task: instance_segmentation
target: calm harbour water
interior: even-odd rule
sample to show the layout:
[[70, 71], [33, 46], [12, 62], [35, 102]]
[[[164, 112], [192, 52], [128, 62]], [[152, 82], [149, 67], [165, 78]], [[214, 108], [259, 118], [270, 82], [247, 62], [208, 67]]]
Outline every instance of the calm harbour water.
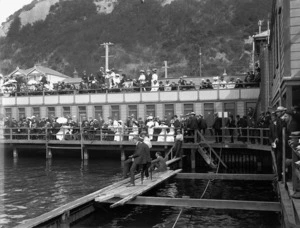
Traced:
[[[121, 179], [121, 164], [119, 157], [109, 158], [94, 158], [85, 163], [81, 162], [80, 158], [60, 157], [54, 157], [51, 162], [47, 162], [44, 156], [35, 157], [21, 156], [17, 159], [13, 159], [10, 153], [5, 153], [0, 148], [0, 228], [15, 226], [25, 220], [31, 219], [99, 189]], [[173, 207], [133, 206], [128, 205], [108, 211], [100, 209], [85, 219], [74, 225], [73, 227], [105, 227], [109, 228], [134, 227], [172, 227], [181, 209]], [[176, 227], [270, 227], [280, 227], [280, 217], [278, 213], [249, 211], [201, 209], [184, 208]], [[276, 201], [276, 197], [270, 182], [222, 181], [214, 180], [203, 198], [224, 199], [255, 200]], [[171, 179], [167, 183], [148, 193], [148, 195], [174, 197], [181, 197], [186, 195], [199, 198], [202, 194], [208, 180], [187, 180]]]

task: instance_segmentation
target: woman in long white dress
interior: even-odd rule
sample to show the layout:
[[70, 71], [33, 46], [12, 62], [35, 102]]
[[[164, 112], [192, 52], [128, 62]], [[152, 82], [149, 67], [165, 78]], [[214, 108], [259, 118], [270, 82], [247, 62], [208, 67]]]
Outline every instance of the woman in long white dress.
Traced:
[[155, 123], [153, 121], [153, 117], [151, 116], [148, 117], [149, 120], [146, 125], [147, 125], [149, 138], [151, 140], [153, 139], [153, 135]]
[[121, 133], [121, 127], [118, 121], [116, 120], [114, 120], [113, 123], [113, 128], [115, 133], [114, 137], [114, 141], [120, 141], [120, 135], [121, 137], [120, 131]]
[[57, 132], [56, 137], [57, 139], [61, 141], [64, 140], [67, 133], [70, 132], [70, 126], [62, 125], [64, 126], [61, 126], [60, 130]]
[[174, 126], [172, 123], [170, 129], [169, 127], [170, 131], [167, 133], [166, 142], [174, 142], [174, 137], [175, 131], [174, 130]]
[[125, 126], [122, 120], [119, 120], [118, 123], [119, 124], [118, 127], [113, 128], [115, 129], [115, 134], [114, 141], [123, 141], [123, 138]]
[[136, 121], [133, 121], [132, 131], [133, 132], [129, 133], [129, 141], [132, 141], [134, 137], [135, 135], [136, 137], [139, 133], [138, 124]]
[[169, 126], [165, 125], [165, 122], [162, 122], [160, 126], [158, 127], [161, 128], [161, 131], [158, 137], [157, 142], [165, 142], [166, 140], [167, 133], [166, 131], [168, 127]]

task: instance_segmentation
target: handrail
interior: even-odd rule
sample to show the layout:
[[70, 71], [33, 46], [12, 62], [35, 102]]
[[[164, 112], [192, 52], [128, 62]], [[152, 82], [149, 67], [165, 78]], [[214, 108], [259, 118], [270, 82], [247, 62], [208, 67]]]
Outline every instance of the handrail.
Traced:
[[[206, 146], [207, 147], [209, 148], [212, 153], [213, 151], [213, 153], [218, 159], [223, 166], [227, 169], [227, 166], [220, 157], [215, 151], [212, 147], [206, 140], [202, 134], [197, 130], [196, 132], [197, 134], [200, 138], [202, 143], [204, 143]], [[200, 143], [199, 146], [200, 148]]]
[[[72, 134], [68, 134], [72, 137], [66, 138], [67, 133], [66, 129], [61, 132], [62, 138], [66, 140], [80, 140], [80, 132], [81, 132], [83, 140], [100, 141], [108, 141], [112, 137], [117, 136], [115, 141], [124, 141], [124, 137], [132, 137], [139, 134], [132, 132], [133, 128], [129, 127], [125, 128], [121, 127], [117, 127], [113, 128], [113, 133], [109, 133], [107, 128], [101, 128], [87, 129], [83, 128], [80, 131], [80, 127], [70, 127], [72, 130]], [[52, 130], [57, 131], [54, 135], [61, 130], [61, 127], [56, 128], [48, 127], [35, 128], [21, 127], [0, 127], [0, 130], [3, 130], [3, 135], [5, 139], [16, 140], [20, 139], [25, 138], [29, 140], [41, 139], [45, 137], [49, 137], [49, 139], [54, 140], [51, 136]], [[253, 139], [257, 139], [259, 144], [266, 144], [269, 140], [268, 136], [269, 128], [243, 128], [241, 129], [247, 131], [247, 135], [243, 135], [249, 143]], [[197, 143], [197, 132], [190, 136], [186, 134], [183, 134], [184, 142], [191, 141], [189, 142]], [[230, 133], [226, 134], [226, 130], [232, 129], [239, 132], [240, 128], [222, 128], [222, 137], [231, 137]], [[153, 137], [163, 136], [164, 140], [161, 141], [167, 142], [167, 137], [173, 137], [166, 133], [162, 135], [156, 133], [148, 136], [155, 136]], [[211, 135], [205, 135], [206, 141], [212, 137], [215, 137], [211, 131]], [[252, 131], [259, 133], [258, 135], [248, 135]], [[139, 128], [138, 132], [148, 129], [146, 128]], [[184, 129], [183, 133], [184, 132], [190, 132], [190, 129]], [[162, 129], [159, 127], [155, 127], [155, 129]], [[167, 129], [171, 129], [169, 126]], [[208, 130], [212, 130], [209, 127]], [[175, 138], [175, 132], [173, 136]], [[110, 140], [113, 141], [114, 139]]]

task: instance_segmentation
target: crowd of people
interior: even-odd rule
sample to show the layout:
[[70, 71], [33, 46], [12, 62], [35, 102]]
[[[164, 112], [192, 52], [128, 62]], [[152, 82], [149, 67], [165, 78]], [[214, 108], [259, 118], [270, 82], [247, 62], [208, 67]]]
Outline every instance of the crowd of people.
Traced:
[[[22, 117], [18, 120], [9, 117], [5, 117], [4, 124], [4, 137], [9, 139], [12, 134], [13, 139], [34, 139], [79, 140], [82, 136], [84, 140], [133, 141], [138, 137], [145, 138], [145, 143], [150, 146], [152, 141], [163, 142], [175, 142], [175, 148], [181, 148], [182, 142], [193, 142], [197, 139], [196, 131], [200, 132], [206, 137], [209, 131], [215, 138], [215, 143], [220, 143], [224, 142], [224, 128], [229, 132], [230, 143], [233, 143], [235, 139], [242, 142], [258, 143], [272, 146], [276, 159], [278, 180], [281, 180], [285, 172], [282, 169], [282, 145], [286, 144], [286, 165], [290, 167], [293, 149], [300, 154], [300, 148], [299, 143], [293, 144], [290, 139], [290, 136], [299, 136], [300, 126], [300, 107], [293, 107], [289, 110], [280, 106], [273, 112], [262, 112], [256, 119], [253, 108], [248, 109], [246, 115], [241, 117], [238, 115], [234, 116], [230, 114], [225, 120], [216, 113], [214, 115], [214, 120], [212, 125], [208, 126], [206, 120], [201, 113], [197, 115], [193, 112], [179, 116], [175, 115], [170, 119], [165, 116], [162, 120], [159, 117], [147, 116], [145, 120], [141, 118], [137, 118], [133, 115], [128, 117], [126, 121], [119, 120], [108, 117], [106, 121], [102, 119], [83, 118], [81, 122], [77, 122], [73, 117], [59, 117], [40, 118], [37, 116], [27, 117]], [[282, 128], [286, 128], [286, 134], [284, 139], [282, 132]], [[61, 123], [61, 119], [67, 120]], [[291, 171], [286, 174], [291, 175]]]
[[54, 84], [47, 80], [43, 75], [39, 81], [31, 80], [28, 83], [24, 78], [20, 77], [15, 78], [13, 77], [5, 79], [0, 74], [0, 94], [5, 94], [10, 96], [35, 95], [50, 95], [55, 94], [90, 93], [120, 92], [121, 91], [129, 92], [152, 91], [164, 91], [185, 90], [208, 89], [224, 89], [243, 88], [258, 87], [260, 82], [260, 67], [256, 68], [255, 73], [249, 71], [243, 82], [240, 78], [236, 79], [232, 77], [229, 81], [225, 81], [224, 76], [217, 77], [213, 77], [213, 82], [209, 79], [202, 79], [199, 85], [196, 85], [192, 80], [188, 81], [185, 76], [180, 77], [177, 82], [168, 80], [164, 82], [158, 80], [157, 69], [140, 70], [139, 76], [135, 78], [129, 77], [125, 74], [116, 74], [114, 69], [104, 71], [104, 67], [100, 67], [99, 72], [88, 75], [86, 71], [84, 70], [81, 75], [81, 80], [78, 86], [73, 83], [66, 83], [62, 81]]
[[[38, 116], [26, 117], [22, 116], [19, 120], [12, 118], [6, 117], [4, 123], [6, 130], [5, 137], [10, 137], [10, 128], [12, 128], [12, 134], [15, 139], [27, 139], [29, 134], [30, 139], [45, 139], [45, 137], [54, 140], [79, 140], [81, 136], [80, 129], [85, 140], [97, 140], [118, 141], [131, 140], [142, 132], [146, 132], [150, 141], [165, 142], [175, 142], [178, 130], [183, 133], [186, 142], [194, 141], [195, 131], [198, 131], [205, 135], [210, 132], [210, 135], [216, 137], [216, 143], [221, 143], [226, 128], [230, 136], [230, 142], [233, 143], [235, 138], [240, 141], [245, 142], [249, 139], [253, 143], [260, 140], [259, 131], [254, 128], [269, 128], [271, 118], [269, 112], [263, 113], [254, 121], [254, 110], [250, 107], [247, 114], [241, 118], [238, 114], [235, 119], [233, 115], [229, 115], [225, 120], [216, 113], [214, 115], [214, 120], [211, 126], [208, 126], [207, 121], [202, 114], [197, 114], [193, 112], [183, 115], [174, 115], [171, 119], [166, 116], [162, 119], [160, 117], [148, 116], [143, 120], [141, 117], [137, 118], [133, 115], [128, 117], [126, 121], [124, 121], [109, 117], [105, 120], [100, 116], [96, 119], [83, 117], [79, 124], [74, 116], [42, 118]], [[265, 139], [263, 143], [268, 145], [267, 138], [267, 133], [264, 132]]]

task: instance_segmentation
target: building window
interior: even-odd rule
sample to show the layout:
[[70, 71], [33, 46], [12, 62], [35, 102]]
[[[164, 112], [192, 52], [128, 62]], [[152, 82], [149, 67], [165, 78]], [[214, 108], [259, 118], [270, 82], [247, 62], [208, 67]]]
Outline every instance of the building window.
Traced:
[[5, 108], [5, 116], [8, 117], [12, 117], [12, 109], [10, 108]]
[[102, 106], [95, 106], [94, 109], [94, 113], [95, 119], [99, 120], [99, 121], [103, 119], [103, 113]]
[[33, 116], [37, 116], [35, 117], [40, 116], [40, 107], [33, 107], [32, 110]]
[[54, 119], [55, 115], [55, 107], [48, 107], [47, 110], [48, 118], [49, 118], [53, 117]]
[[168, 120], [172, 119], [172, 118], [174, 115], [174, 105], [172, 104], [165, 104], [165, 116], [166, 116]]
[[67, 118], [70, 118], [71, 116], [71, 111], [70, 107], [63, 107], [63, 116]]
[[18, 108], [18, 114], [19, 114], [18, 118], [21, 119], [26, 118], [25, 113], [25, 108]]
[[246, 107], [244, 108], [246, 108], [245, 112], [248, 117], [248, 115], [253, 116], [254, 114], [254, 112], [256, 108], [256, 102], [246, 102]]
[[214, 103], [204, 103], [204, 118], [206, 121], [208, 126], [212, 126], [214, 121]]
[[128, 115], [130, 116], [134, 116], [135, 118], [136, 120], [138, 115], [137, 109], [137, 105], [128, 105]]
[[235, 109], [235, 103], [224, 103], [224, 117], [227, 118], [231, 115], [233, 115], [235, 117], [236, 112]]
[[86, 107], [87, 106], [78, 106], [79, 120], [81, 123], [83, 120], [87, 120]]
[[151, 116], [156, 117], [156, 114], [155, 105], [146, 105], [146, 114], [147, 116]]
[[189, 113], [194, 112], [194, 108], [193, 104], [184, 104], [184, 113], [185, 115]]
[[112, 119], [117, 120], [121, 119], [120, 118], [120, 113], [119, 106], [118, 105], [115, 105], [111, 106], [111, 109]]

